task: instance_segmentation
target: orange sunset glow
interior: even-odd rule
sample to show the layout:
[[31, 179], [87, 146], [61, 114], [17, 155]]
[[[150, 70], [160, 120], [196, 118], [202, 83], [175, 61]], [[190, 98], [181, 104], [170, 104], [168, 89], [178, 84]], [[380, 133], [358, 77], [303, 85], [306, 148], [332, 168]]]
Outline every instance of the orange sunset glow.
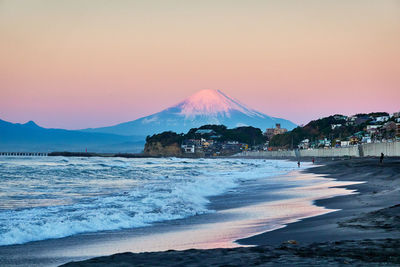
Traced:
[[229, 1], [108, 1], [100, 0], [44, 1], [1, 0], [0, 8], [0, 118], [14, 122], [33, 120], [43, 127], [75, 129], [106, 126], [131, 120], [154, 113], [177, 103], [186, 97], [202, 89], [219, 89], [252, 107], [271, 116], [283, 117], [299, 124], [324, 116], [337, 113], [348, 115], [362, 112], [381, 111], [394, 112], [400, 110], [400, 1], [393, 0], [375, 1]]

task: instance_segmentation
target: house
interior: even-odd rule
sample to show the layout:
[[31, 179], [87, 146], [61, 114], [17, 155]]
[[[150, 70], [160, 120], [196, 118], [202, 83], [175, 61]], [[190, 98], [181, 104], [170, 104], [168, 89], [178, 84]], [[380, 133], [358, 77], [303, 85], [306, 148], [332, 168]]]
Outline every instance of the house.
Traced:
[[331, 145], [331, 140], [329, 140], [326, 138], [322, 139], [324, 140], [318, 140], [318, 147], [330, 147]]
[[339, 128], [343, 125], [341, 124], [331, 124], [331, 129], [333, 130], [337, 128]]
[[387, 131], [393, 131], [391, 130], [395, 131], [397, 130], [397, 126], [395, 122], [391, 121], [387, 122], [382, 126], [382, 130], [383, 129]]
[[349, 141], [350, 145], [354, 145], [359, 143], [359, 141], [360, 141], [358, 137], [354, 136], [351, 136], [349, 139]]
[[341, 141], [340, 143], [341, 147], [351, 146], [350, 145], [350, 141]]
[[400, 112], [396, 112], [392, 114], [392, 117], [396, 118], [400, 118]]
[[207, 148], [214, 145], [214, 141], [212, 140], [206, 140], [202, 141], [202, 146], [205, 148]]
[[366, 130], [368, 133], [372, 135], [373, 134], [375, 134], [379, 132], [379, 129], [383, 126], [379, 125], [367, 125]]
[[336, 114], [335, 116], [334, 114], [334, 119], [337, 120], [346, 120], [349, 118], [347, 116]]
[[[386, 134], [388, 134], [390, 135], [386, 137], [392, 138], [400, 135], [400, 123], [392, 122], [394, 121], [388, 121], [390, 122], [386, 122], [382, 127], [382, 130], [386, 132]], [[393, 136], [390, 136], [391, 135]]]
[[372, 141], [371, 137], [367, 135], [368, 136], [363, 136], [361, 140], [362, 143], [371, 143]]
[[378, 122], [385, 122], [389, 120], [391, 118], [388, 116], [379, 116], [381, 117], [377, 117], [374, 119]]
[[194, 142], [190, 140], [184, 140], [182, 143], [181, 147], [184, 153], [195, 153], [195, 146], [196, 148], [195, 142]]
[[356, 118], [357, 120], [357, 116], [353, 115], [355, 116], [351, 116], [347, 117], [346, 122], [346, 126], [354, 125], [355, 123]]
[[310, 141], [309, 139], [305, 139], [301, 141], [298, 146], [300, 150], [301, 149], [306, 149], [310, 148]]

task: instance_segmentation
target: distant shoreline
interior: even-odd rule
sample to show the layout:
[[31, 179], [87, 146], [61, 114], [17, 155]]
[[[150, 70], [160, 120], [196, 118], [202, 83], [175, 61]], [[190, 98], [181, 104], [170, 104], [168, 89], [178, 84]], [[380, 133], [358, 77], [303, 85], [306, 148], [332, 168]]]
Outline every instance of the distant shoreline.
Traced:
[[75, 157], [114, 157], [133, 158], [158, 158], [154, 156], [149, 156], [142, 153], [104, 153], [84, 152], [72, 152], [64, 151], [62, 152], [52, 152], [48, 153], [48, 156], [54, 156]]

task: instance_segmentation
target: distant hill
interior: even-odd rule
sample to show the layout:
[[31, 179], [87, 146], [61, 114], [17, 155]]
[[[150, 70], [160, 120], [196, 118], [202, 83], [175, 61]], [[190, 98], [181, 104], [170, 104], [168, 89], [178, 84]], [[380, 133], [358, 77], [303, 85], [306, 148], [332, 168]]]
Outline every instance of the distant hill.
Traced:
[[[270, 142], [270, 147], [289, 148], [292, 146], [296, 147], [302, 140], [307, 139], [311, 141], [315, 141], [326, 138], [330, 140], [338, 139], [343, 140], [353, 135], [358, 132], [362, 132], [370, 122], [374, 120], [375, 117], [384, 116], [389, 116], [389, 114], [385, 112], [374, 112], [366, 114], [362, 113], [354, 115], [357, 118], [353, 124], [348, 124], [344, 116], [338, 114], [311, 121], [303, 127], [297, 127], [291, 131], [281, 134], [273, 136]], [[341, 127], [332, 128], [332, 125], [336, 125]]]
[[143, 149], [144, 143], [144, 136], [122, 136], [113, 134], [97, 133], [91, 133], [71, 130], [55, 129], [49, 129], [41, 127], [32, 121], [23, 124], [11, 123], [0, 119], [0, 151], [14, 151], [12, 152], [23, 151], [27, 152], [30, 151], [40, 152], [55, 151], [85, 151], [86, 147], [90, 152], [139, 152]]
[[[220, 147], [223, 142], [230, 141], [235, 141], [251, 145], [257, 145], [265, 143], [266, 139], [261, 130], [250, 126], [246, 126], [229, 129], [223, 125], [204, 125], [198, 128], [192, 128], [185, 134], [178, 134], [171, 131], [167, 131], [147, 137], [144, 152], [146, 154], [156, 156], [181, 156], [182, 154], [181, 144], [185, 141], [196, 139], [199, 140], [203, 138], [209, 140], [211, 139], [217, 143], [220, 143]], [[199, 132], [203, 130], [206, 132]]]
[[109, 133], [123, 135], [151, 135], [167, 131], [173, 131], [179, 133], [187, 132], [189, 129], [199, 127], [206, 124], [225, 125], [230, 128], [242, 126], [252, 126], [263, 130], [274, 127], [276, 123], [280, 123], [282, 127], [290, 130], [296, 127], [297, 125], [288, 120], [271, 117], [248, 107], [236, 100], [228, 96], [219, 90], [202, 90], [189, 97], [183, 101], [174, 106], [152, 115], [128, 122], [108, 127], [85, 129], [84, 132], [94, 132]]

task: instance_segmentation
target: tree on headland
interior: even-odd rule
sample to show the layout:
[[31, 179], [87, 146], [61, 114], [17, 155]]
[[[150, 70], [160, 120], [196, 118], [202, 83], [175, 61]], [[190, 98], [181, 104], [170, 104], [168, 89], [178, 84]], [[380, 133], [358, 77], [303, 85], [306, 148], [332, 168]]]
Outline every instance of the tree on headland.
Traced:
[[166, 131], [159, 134], [155, 134], [151, 136], [147, 136], [146, 139], [146, 143], [154, 143], [158, 142], [162, 144], [164, 146], [169, 145], [174, 143], [181, 144], [184, 138], [183, 139], [183, 134], [178, 134], [174, 132], [170, 131]]
[[[229, 141], [236, 141], [241, 143], [245, 143], [251, 145], [257, 145], [265, 143], [266, 139], [262, 132], [259, 128], [248, 126], [239, 127], [231, 129], [229, 129], [224, 125], [204, 125], [198, 128], [193, 128], [189, 130], [187, 134], [178, 134], [174, 132], [169, 131], [158, 134], [151, 136], [147, 136], [146, 143], [150, 143], [159, 142], [164, 146], [169, 145], [174, 143], [181, 144], [183, 140], [190, 139], [198, 139], [202, 138], [207, 139], [213, 139], [220, 142]], [[198, 130], [214, 130], [210, 133], [198, 133]]]

